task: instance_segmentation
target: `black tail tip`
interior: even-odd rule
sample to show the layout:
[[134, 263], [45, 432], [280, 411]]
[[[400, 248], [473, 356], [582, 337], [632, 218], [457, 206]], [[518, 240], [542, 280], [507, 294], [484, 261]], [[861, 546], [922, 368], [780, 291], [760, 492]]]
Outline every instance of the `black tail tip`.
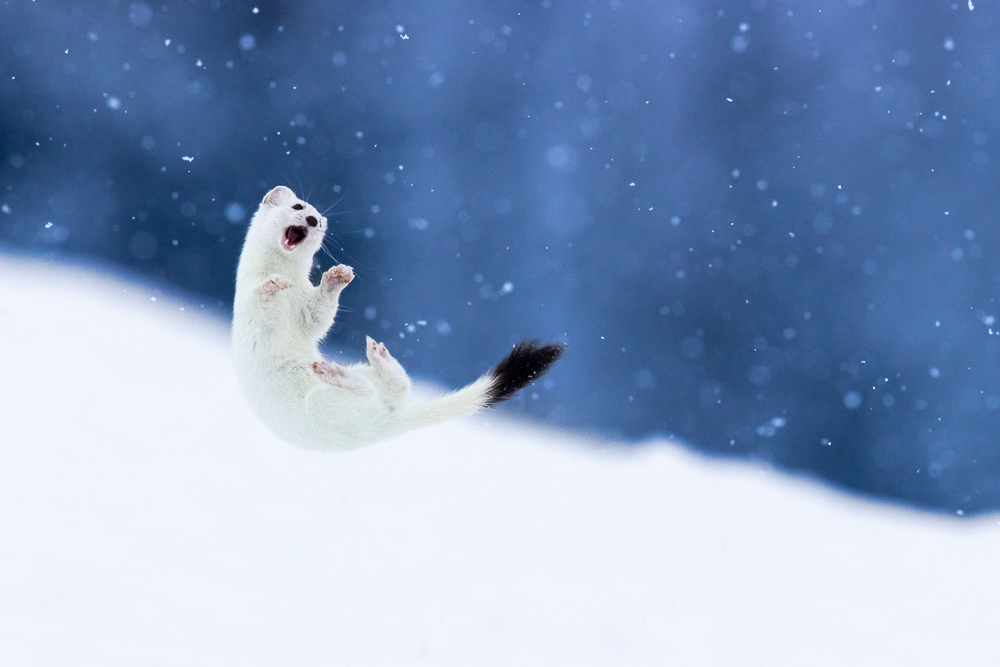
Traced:
[[518, 391], [544, 374], [565, 352], [566, 346], [561, 343], [556, 343], [541, 345], [538, 340], [517, 343], [513, 349], [491, 372], [494, 379], [487, 398], [487, 408], [511, 397]]

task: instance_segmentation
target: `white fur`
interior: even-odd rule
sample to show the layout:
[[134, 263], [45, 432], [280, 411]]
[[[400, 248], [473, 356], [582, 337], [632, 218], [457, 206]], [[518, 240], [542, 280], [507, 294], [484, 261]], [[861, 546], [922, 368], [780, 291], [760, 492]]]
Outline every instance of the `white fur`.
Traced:
[[[477, 411], [484, 407], [493, 376], [486, 375], [464, 388], [424, 404], [412, 405], [407, 402], [411, 382], [402, 367], [383, 346], [368, 337], [366, 348], [368, 363], [343, 366], [323, 360], [317, 345], [333, 324], [341, 291], [354, 278], [351, 267], [340, 265], [326, 271], [317, 287], [309, 278], [313, 255], [319, 250], [328, 225], [325, 217], [283, 185], [266, 194], [249, 227], [237, 274], [232, 343], [236, 371], [245, 395], [263, 422], [277, 435], [290, 442], [310, 449], [347, 450], [385, 439], [408, 430]], [[296, 246], [285, 244], [286, 230], [295, 226], [305, 227], [307, 234]], [[307, 224], [311, 216], [316, 226]]]

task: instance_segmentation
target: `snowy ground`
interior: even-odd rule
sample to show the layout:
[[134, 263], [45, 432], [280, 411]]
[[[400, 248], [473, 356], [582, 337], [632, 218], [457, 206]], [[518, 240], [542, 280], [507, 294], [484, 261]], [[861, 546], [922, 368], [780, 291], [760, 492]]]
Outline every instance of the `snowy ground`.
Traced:
[[242, 401], [230, 367], [225, 329], [191, 307], [111, 278], [0, 256], [0, 665], [262, 665], [966, 665], [1000, 665], [1000, 526], [997, 516], [962, 522], [860, 501], [814, 483], [738, 464], [706, 460], [665, 442], [629, 453], [485, 416], [454, 422], [349, 454], [316, 454], [288, 447], [265, 432]]

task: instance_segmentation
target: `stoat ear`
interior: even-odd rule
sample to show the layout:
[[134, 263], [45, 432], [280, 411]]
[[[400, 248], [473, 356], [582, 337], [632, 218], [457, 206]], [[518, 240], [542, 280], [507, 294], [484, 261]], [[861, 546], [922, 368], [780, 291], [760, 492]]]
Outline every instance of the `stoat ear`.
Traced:
[[262, 201], [262, 205], [273, 206], [277, 206], [288, 201], [296, 200], [296, 196], [292, 190], [285, 186], [277, 186], [265, 195]]

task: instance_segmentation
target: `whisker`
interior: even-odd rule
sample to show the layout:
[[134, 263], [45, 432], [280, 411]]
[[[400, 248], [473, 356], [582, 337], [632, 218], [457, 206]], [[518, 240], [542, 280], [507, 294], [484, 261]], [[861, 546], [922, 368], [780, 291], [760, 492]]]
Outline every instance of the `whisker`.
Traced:
[[322, 215], [326, 216], [328, 212], [339, 204], [346, 197], [347, 193], [345, 192], [338, 200], [328, 207], [325, 210]]
[[[339, 250], [342, 254], [343, 258], [350, 262], [356, 267], [369, 268], [371, 265], [364, 261], [360, 260], [349, 253], [342, 247], [338, 247]], [[324, 251], [336, 262], [341, 262], [342, 260], [336, 259], [333, 253], [324, 247]]]
[[321, 244], [321, 248], [328, 257], [335, 262], [337, 261], [336, 257], [333, 254], [325, 245], [326, 244]]

